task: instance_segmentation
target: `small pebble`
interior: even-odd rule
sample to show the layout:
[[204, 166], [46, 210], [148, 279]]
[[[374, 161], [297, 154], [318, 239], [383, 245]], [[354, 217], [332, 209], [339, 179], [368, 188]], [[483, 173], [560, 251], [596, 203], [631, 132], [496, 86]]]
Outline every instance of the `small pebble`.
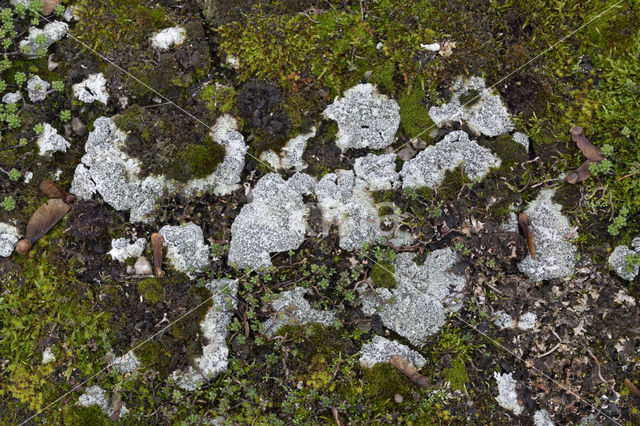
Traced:
[[78, 135], [83, 137], [86, 132], [86, 126], [78, 117], [74, 117], [71, 121], [72, 130]]
[[398, 156], [401, 160], [405, 161], [409, 161], [410, 160], [416, 155], [416, 151], [408, 144], [407, 144], [399, 151], [398, 152]]
[[412, 148], [416, 150], [420, 150], [425, 149], [427, 145], [425, 141], [420, 138], [415, 138], [411, 140], [411, 144]]
[[147, 259], [146, 257], [142, 256], [140, 257], [139, 257], [134, 265], [135, 274], [138, 275], [151, 275], [153, 272], [152, 267], [150, 263]]
[[395, 394], [394, 397], [395, 402], [399, 404], [401, 404], [403, 402], [403, 398], [402, 395], [398, 394]]

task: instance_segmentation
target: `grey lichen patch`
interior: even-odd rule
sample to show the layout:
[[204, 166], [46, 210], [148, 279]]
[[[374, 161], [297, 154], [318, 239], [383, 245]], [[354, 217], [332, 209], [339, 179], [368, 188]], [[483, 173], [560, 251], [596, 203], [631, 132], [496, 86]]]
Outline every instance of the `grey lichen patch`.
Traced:
[[203, 230], [193, 222], [189, 222], [181, 226], [165, 226], [161, 228], [159, 232], [164, 238], [163, 246], [167, 247], [167, 256], [171, 261], [174, 267], [177, 271], [184, 272], [192, 278], [196, 272], [201, 272], [209, 263], [209, 248], [204, 242]]
[[45, 100], [47, 92], [51, 85], [47, 82], [43, 80], [37, 75], [27, 80], [27, 88], [29, 99], [33, 102], [37, 102]]
[[141, 364], [139, 360], [133, 351], [129, 351], [122, 356], [113, 359], [112, 364], [113, 366], [119, 374], [123, 374], [130, 373], [136, 370]]
[[384, 95], [380, 94], [372, 84], [359, 84], [347, 90], [342, 98], [336, 100], [324, 110], [324, 117], [337, 121], [339, 128], [336, 143], [341, 150], [364, 148], [379, 149], [385, 148], [393, 143], [394, 137], [400, 123], [400, 109], [398, 103]]
[[245, 156], [247, 149], [243, 136], [238, 132], [236, 119], [229, 115], [222, 115], [217, 121], [212, 132], [213, 140], [225, 147], [225, 158], [210, 175], [203, 178], [190, 180], [185, 187], [185, 192], [187, 196], [195, 195], [200, 192], [210, 191], [217, 195], [225, 195], [230, 193], [239, 188], [240, 176], [245, 164]]
[[7, 257], [11, 255], [17, 242], [19, 239], [19, 232], [16, 227], [6, 223], [0, 222], [0, 257]]
[[111, 244], [112, 248], [109, 253], [113, 259], [117, 260], [121, 262], [125, 262], [129, 258], [137, 257], [141, 256], [144, 251], [147, 242], [145, 238], [139, 238], [134, 242], [130, 244], [128, 238], [119, 238], [117, 239], [113, 239]]
[[376, 335], [371, 342], [364, 345], [360, 352], [361, 355], [359, 360], [361, 365], [365, 367], [370, 368], [379, 363], [387, 363], [392, 356], [399, 355], [410, 361], [415, 367], [420, 368], [426, 364], [425, 358], [417, 352], [402, 344]]
[[[115, 413], [115, 408], [107, 394], [107, 392], [98, 385], [94, 385], [87, 388], [84, 393], [79, 397], [78, 404], [82, 406], [87, 407], [94, 405], [98, 405], [103, 413], [110, 417]], [[119, 409], [119, 414], [116, 418], [121, 418], [129, 412], [123, 403]]]
[[512, 373], [506, 374], [501, 374], [494, 371], [494, 376], [498, 386], [498, 396], [495, 398], [499, 405], [519, 416], [524, 410], [523, 406], [519, 403], [516, 388], [516, 383], [512, 376]]
[[289, 140], [283, 148], [281, 149], [279, 154], [270, 149], [262, 152], [259, 158], [271, 167], [270, 168], [275, 171], [282, 169], [287, 170], [294, 169], [299, 172], [307, 168], [307, 165], [302, 158], [307, 145], [308, 140], [314, 137], [316, 133], [316, 129], [314, 126], [309, 133], [299, 135]]
[[396, 154], [389, 154], [379, 155], [370, 154], [356, 159], [354, 166], [354, 170], [357, 177], [365, 181], [370, 191], [378, 191], [396, 189], [399, 183], [399, 175], [395, 169]]
[[325, 225], [337, 224], [338, 226], [340, 240], [339, 244], [342, 249], [350, 251], [360, 249], [363, 244], [377, 242], [383, 237], [380, 229], [378, 213], [369, 194], [366, 189], [367, 185], [363, 180], [355, 178], [353, 171], [340, 170], [335, 173], [326, 174], [317, 184], [315, 192]]
[[149, 176], [142, 180], [137, 177], [140, 172], [140, 163], [123, 152], [126, 135], [118, 129], [112, 119], [101, 117], [94, 121], [94, 129], [89, 135], [85, 147], [86, 154], [82, 158], [82, 164], [78, 165], [76, 169], [70, 192], [81, 199], [90, 199], [95, 192], [99, 193], [107, 204], [120, 211], [130, 210], [130, 222], [152, 222], [151, 214], [155, 207], [155, 200], [162, 195], [165, 184], [164, 177]]
[[271, 172], [260, 179], [253, 190], [253, 201], [243, 207], [233, 223], [231, 229], [232, 236], [229, 249], [228, 264], [241, 268], [250, 268], [255, 269], [271, 266], [270, 253], [297, 249], [304, 240], [308, 210], [303, 201], [301, 193], [277, 174]]
[[95, 74], [90, 74], [87, 79], [79, 83], [73, 85], [72, 89], [74, 97], [85, 103], [93, 103], [94, 101], [98, 101], [106, 105], [108, 101], [109, 95], [106, 89], [106, 80], [103, 73], [97, 73]]
[[414, 345], [421, 347], [425, 344], [428, 337], [439, 331], [445, 322], [447, 312], [453, 312], [461, 309], [461, 293], [467, 278], [448, 271], [458, 262], [458, 255], [450, 248], [433, 251], [420, 266], [413, 261], [415, 256], [410, 253], [399, 253], [394, 262], [397, 287], [390, 291], [386, 289], [376, 289], [376, 294], [371, 294], [369, 290], [363, 287], [359, 288], [363, 313], [368, 316], [378, 313], [384, 325], [406, 338]]
[[153, 48], [160, 50], [167, 50], [172, 47], [181, 45], [186, 39], [186, 30], [181, 27], [172, 27], [170, 28], [166, 28], [158, 32], [153, 34], [150, 40]]
[[58, 134], [57, 130], [49, 124], [45, 122], [43, 133], [38, 137], [37, 142], [39, 149], [39, 155], [44, 156], [50, 156], [56, 152], [65, 152], [70, 147], [70, 143], [65, 138]]
[[213, 305], [207, 313], [204, 320], [200, 325], [203, 337], [206, 343], [202, 348], [202, 355], [193, 360], [193, 364], [185, 369], [174, 371], [172, 377], [176, 384], [185, 390], [192, 391], [215, 377], [226, 370], [228, 365], [228, 349], [226, 345], [226, 339], [229, 325], [234, 315], [234, 311], [237, 307], [237, 280], [221, 279], [209, 281], [206, 286], [213, 296]]
[[640, 264], [636, 263], [629, 263], [627, 260], [629, 256], [640, 256], [640, 238], [635, 238], [632, 243], [632, 248], [621, 245], [616, 247], [609, 257], [608, 262], [611, 268], [617, 275], [626, 280], [630, 281], [634, 280], [640, 271]]
[[532, 281], [539, 281], [565, 277], [571, 275], [574, 269], [576, 249], [574, 245], [564, 237], [572, 231], [568, 219], [561, 213], [561, 206], [552, 201], [555, 190], [548, 189], [542, 191], [534, 201], [530, 203], [526, 211], [529, 219], [530, 228], [535, 245], [535, 260], [529, 255], [517, 265], [521, 273], [527, 274]]
[[327, 311], [320, 311], [312, 309], [308, 301], [303, 298], [307, 290], [302, 287], [298, 287], [293, 290], [283, 292], [271, 305], [276, 312], [276, 315], [270, 318], [262, 324], [263, 333], [268, 336], [272, 336], [280, 328], [286, 325], [302, 325], [312, 323], [319, 323], [325, 326], [331, 326], [334, 322], [336, 318], [334, 313]]
[[555, 424], [551, 418], [550, 414], [545, 410], [537, 410], [534, 415], [533, 420], [535, 426], [554, 426]]
[[[32, 27], [29, 28], [29, 32], [27, 37], [19, 43], [19, 51], [25, 56], [29, 58], [37, 58], [40, 50], [44, 48], [45, 52], [52, 44], [62, 39], [66, 34], [68, 30], [68, 24], [58, 21], [54, 21], [45, 25], [43, 29]], [[40, 43], [37, 39], [40, 34], [45, 36], [44, 43]]]
[[512, 136], [515, 142], [516, 142], [523, 146], [527, 152], [529, 151], [529, 147], [530, 143], [528, 136], [526, 134], [519, 132], [514, 132]]
[[404, 164], [400, 174], [403, 180], [403, 188], [414, 188], [427, 187], [432, 189], [438, 186], [444, 178], [446, 170], [453, 170], [460, 165], [468, 177], [473, 180], [478, 180], [485, 176], [491, 168], [499, 167], [502, 160], [486, 148], [480, 146], [474, 141], [470, 140], [468, 134], [463, 131], [453, 131], [446, 135], [444, 139], [436, 144], [428, 147], [414, 158]]
[[473, 77], [465, 81], [460, 76], [453, 85], [454, 92], [449, 103], [443, 105], [430, 108], [429, 115], [435, 124], [440, 127], [454, 121], [464, 121], [475, 133], [493, 137], [511, 132], [514, 127], [509, 114], [499, 95], [492, 90], [486, 88], [484, 79], [479, 77]]

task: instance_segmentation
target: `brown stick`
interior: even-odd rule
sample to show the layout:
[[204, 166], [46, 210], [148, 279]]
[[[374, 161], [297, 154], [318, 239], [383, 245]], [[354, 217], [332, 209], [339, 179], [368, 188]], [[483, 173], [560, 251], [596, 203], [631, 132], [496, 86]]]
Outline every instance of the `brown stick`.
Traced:
[[579, 126], [573, 126], [570, 131], [572, 139], [576, 144], [586, 158], [592, 161], [598, 162], [604, 159], [604, 155], [600, 149], [594, 145], [585, 137], [583, 129]]
[[521, 212], [518, 216], [518, 222], [523, 233], [524, 233], [528, 251], [532, 259], [535, 260], [535, 246], [533, 237], [529, 227], [529, 222], [528, 217], [525, 212]]
[[589, 164], [593, 161], [587, 159], [579, 168], [574, 171], [569, 172], [566, 177], [566, 181], [571, 184], [575, 184], [576, 183], [581, 182], [591, 177], [591, 173], [589, 168]]
[[390, 358], [389, 362], [398, 369], [417, 385], [423, 388], [428, 388], [429, 384], [429, 379], [418, 372], [417, 368], [410, 363], [407, 359], [399, 355], [395, 355]]
[[627, 378], [625, 378], [624, 381], [625, 384], [631, 392], [632, 392], [637, 396], [640, 398], [640, 390]]
[[333, 415], [335, 421], [338, 426], [344, 426], [344, 424], [341, 420], [337, 409], [335, 406], [331, 406], [331, 411]]
[[162, 235], [158, 233], [152, 233], [151, 238], [152, 247], [153, 255], [153, 259], [155, 274], [157, 278], [163, 278], [165, 274], [162, 268], [162, 247], [164, 239]]

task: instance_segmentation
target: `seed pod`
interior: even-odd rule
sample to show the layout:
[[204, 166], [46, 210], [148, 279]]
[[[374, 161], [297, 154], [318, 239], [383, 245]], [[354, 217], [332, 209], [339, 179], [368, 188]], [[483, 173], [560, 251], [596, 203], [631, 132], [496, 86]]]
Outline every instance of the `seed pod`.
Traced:
[[604, 159], [604, 155], [600, 149], [594, 145], [585, 137], [583, 129], [579, 126], [573, 126], [570, 131], [572, 139], [576, 144], [586, 158], [594, 162], [598, 162]]
[[581, 182], [587, 179], [592, 175], [589, 168], [590, 160], [586, 160], [579, 168], [574, 171], [569, 172], [566, 177], [566, 181], [571, 184], [575, 184], [576, 183]]
[[535, 247], [533, 237], [529, 227], [529, 222], [528, 217], [525, 212], [521, 212], [518, 216], [518, 222], [521, 229], [525, 237], [526, 242], [528, 251], [532, 259], [535, 260]]
[[51, 198], [58, 198], [64, 200], [68, 204], [72, 204], [75, 200], [75, 195], [70, 194], [63, 190], [55, 183], [48, 179], [46, 179], [41, 182], [40, 187], [41, 191], [46, 195]]
[[32, 246], [32, 242], [25, 238], [18, 241], [15, 247], [16, 252], [20, 254], [25, 254], [27, 253], [31, 250]]
[[162, 235], [158, 233], [152, 233], [151, 238], [152, 247], [153, 255], [153, 259], [155, 274], [157, 278], [163, 278], [165, 274], [162, 268], [162, 247], [164, 239]]
[[415, 366], [409, 362], [406, 358], [398, 355], [395, 355], [390, 358], [389, 362], [403, 373], [417, 385], [423, 388], [427, 388], [429, 385], [429, 380], [427, 377], [420, 374]]

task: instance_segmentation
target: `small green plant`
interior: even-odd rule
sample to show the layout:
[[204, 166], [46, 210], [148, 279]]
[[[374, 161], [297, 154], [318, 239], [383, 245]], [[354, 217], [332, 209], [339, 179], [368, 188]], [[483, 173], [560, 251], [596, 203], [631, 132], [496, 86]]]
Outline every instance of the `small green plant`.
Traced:
[[37, 135], [41, 135], [44, 131], [44, 124], [42, 123], [37, 123], [34, 127], [33, 129], [34, 131]]
[[68, 122], [71, 118], [71, 113], [70, 111], [65, 109], [65, 110], [60, 111], [60, 118], [62, 122]]
[[613, 220], [613, 223], [608, 226], [608, 232], [613, 236], [617, 236], [622, 228], [626, 226], [627, 222], [628, 208], [624, 207], [619, 211], [619, 215]]
[[19, 180], [21, 175], [20, 171], [14, 168], [13, 168], [9, 171], [8, 175], [9, 179], [13, 181], [15, 181]]
[[0, 202], [0, 207], [7, 211], [12, 211], [16, 207], [16, 203], [13, 197], [11, 196], [5, 196], [2, 202], [1, 204]]

